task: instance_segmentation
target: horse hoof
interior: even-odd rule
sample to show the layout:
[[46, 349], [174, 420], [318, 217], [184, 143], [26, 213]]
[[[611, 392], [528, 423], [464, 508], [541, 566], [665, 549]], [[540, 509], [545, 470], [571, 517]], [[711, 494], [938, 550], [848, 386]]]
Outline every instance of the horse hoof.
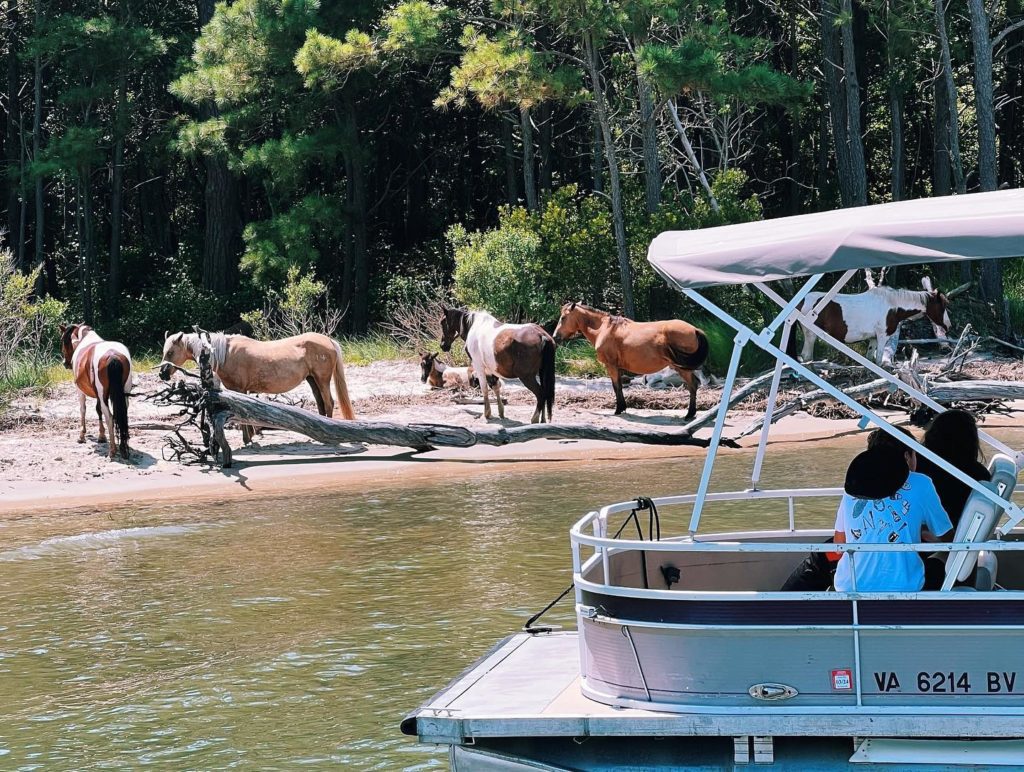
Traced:
[[77, 442], [79, 444], [84, 444], [85, 442], [85, 435], [78, 437]]
[[107, 443], [107, 438], [103, 436], [98, 437], [98, 443], [103, 444]]

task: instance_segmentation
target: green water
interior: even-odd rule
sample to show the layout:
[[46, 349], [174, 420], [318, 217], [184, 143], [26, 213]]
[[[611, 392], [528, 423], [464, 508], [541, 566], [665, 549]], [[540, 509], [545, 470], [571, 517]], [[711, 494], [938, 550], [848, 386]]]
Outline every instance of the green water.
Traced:
[[[324, 767], [340, 763], [359, 769], [445, 768], [446, 749], [418, 745], [398, 732], [401, 718], [562, 590], [570, 580], [568, 528], [587, 509], [642, 494], [654, 496], [695, 490], [702, 458], [664, 461], [556, 462], [514, 470], [440, 479], [430, 485], [195, 506], [186, 504], [97, 513], [43, 515], [0, 524], [0, 769], [108, 769], [147, 766], [176, 769]], [[808, 443], [773, 452], [763, 482], [775, 486], [836, 485], [852, 451]], [[785, 527], [784, 504], [771, 519], [760, 505], [733, 503], [713, 508], [706, 528]], [[743, 488], [752, 455], [727, 453], [716, 471], [715, 489]], [[831, 514], [822, 504], [800, 511], [800, 524], [829, 525]], [[663, 514], [663, 532], [683, 531], [684, 512]], [[551, 619], [572, 626], [571, 605], [565, 602]]]

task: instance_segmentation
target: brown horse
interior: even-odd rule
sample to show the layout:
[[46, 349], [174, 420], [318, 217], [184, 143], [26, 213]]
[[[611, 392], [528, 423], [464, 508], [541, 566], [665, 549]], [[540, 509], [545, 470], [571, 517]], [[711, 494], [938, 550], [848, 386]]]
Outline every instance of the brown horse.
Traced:
[[457, 336], [465, 341], [474, 372], [479, 381], [484, 401], [483, 420], [490, 419], [491, 415], [488, 389], [493, 387], [497, 401], [499, 417], [504, 419], [504, 406], [500, 396], [501, 381], [497, 378], [518, 378], [536, 396], [536, 406], [531, 423], [545, 422], [545, 412], [549, 422], [553, 409], [555, 386], [555, 343], [551, 336], [537, 324], [503, 324], [486, 311], [444, 308], [441, 320], [441, 350], [448, 352]]
[[227, 389], [243, 392], [280, 394], [289, 391], [305, 380], [311, 388], [320, 414], [331, 417], [335, 408], [329, 387], [333, 376], [338, 405], [343, 417], [353, 421], [354, 415], [347, 388], [340, 345], [329, 337], [314, 333], [307, 333], [275, 341], [258, 341], [244, 336], [219, 333], [166, 333], [160, 377], [165, 380], [169, 379], [174, 367], [189, 361], [197, 361], [204, 346], [210, 346], [212, 369]]
[[81, 426], [78, 442], [84, 444], [86, 436], [86, 398], [97, 399], [96, 410], [100, 421], [99, 442], [106, 442], [109, 435], [109, 457], [113, 460], [118, 450], [123, 458], [129, 458], [129, 430], [127, 408], [127, 394], [131, 392], [132, 384], [131, 356], [123, 344], [104, 340], [85, 323], [68, 326], [61, 325], [61, 348], [65, 367], [71, 370], [79, 393]]
[[616, 416], [627, 410], [622, 388], [623, 373], [654, 374], [667, 366], [676, 371], [686, 384], [689, 392], [689, 407], [686, 417], [691, 419], [696, 413], [697, 382], [695, 374], [706, 361], [708, 353], [708, 341], [703, 331], [681, 320], [638, 322], [573, 302], [564, 305], [553, 337], [560, 342], [582, 335], [595, 347], [597, 358], [606, 368], [611, 379], [616, 398]]

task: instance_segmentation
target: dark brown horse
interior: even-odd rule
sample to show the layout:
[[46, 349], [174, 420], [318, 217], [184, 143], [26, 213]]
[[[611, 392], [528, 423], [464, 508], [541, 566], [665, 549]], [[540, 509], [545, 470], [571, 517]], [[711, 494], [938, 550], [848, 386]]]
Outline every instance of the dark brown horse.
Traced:
[[444, 308], [441, 320], [441, 349], [448, 352], [457, 336], [465, 341], [475, 375], [479, 379], [484, 401], [483, 419], [490, 419], [491, 414], [488, 389], [493, 387], [497, 401], [499, 417], [504, 419], [504, 408], [500, 393], [501, 383], [497, 378], [518, 378], [536, 396], [536, 406], [531, 423], [550, 421], [553, 409], [555, 386], [555, 342], [543, 328], [535, 324], [503, 324], [486, 311]]
[[84, 443], [86, 436], [86, 398], [97, 399], [96, 410], [100, 420], [99, 442], [106, 442], [109, 434], [109, 456], [112, 460], [119, 451], [123, 459], [129, 458], [129, 429], [127, 407], [127, 394], [131, 391], [133, 379], [130, 354], [124, 344], [104, 340], [85, 323], [68, 326], [61, 325], [61, 347], [64, 366], [72, 371], [75, 384], [79, 392], [81, 427], [78, 443]]
[[708, 353], [708, 341], [703, 331], [681, 320], [637, 322], [624, 317], [613, 315], [575, 302], [564, 305], [554, 335], [556, 341], [561, 342], [582, 334], [595, 348], [597, 358], [606, 368], [611, 379], [616, 398], [616, 416], [627, 410], [622, 385], [623, 373], [650, 374], [669, 366], [681, 376], [689, 391], [688, 419], [695, 415], [697, 383], [695, 372], [705, 363]]

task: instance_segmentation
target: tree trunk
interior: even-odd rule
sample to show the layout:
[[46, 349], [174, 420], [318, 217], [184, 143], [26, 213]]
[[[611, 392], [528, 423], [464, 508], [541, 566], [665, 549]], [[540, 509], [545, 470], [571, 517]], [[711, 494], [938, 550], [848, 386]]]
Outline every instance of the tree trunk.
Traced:
[[91, 196], [91, 170], [87, 167], [79, 172], [80, 177], [76, 185], [76, 219], [78, 227], [79, 247], [79, 276], [83, 315], [86, 325], [95, 326], [92, 285], [93, 279], [93, 218]]
[[7, 188], [7, 196], [6, 207], [7, 211], [6, 236], [7, 246], [17, 253], [25, 235], [20, 233], [19, 190], [22, 181], [18, 170], [21, 162], [20, 111], [19, 83], [20, 79], [19, 54], [19, 45], [20, 19], [18, 3], [7, 3], [6, 24], [8, 32], [7, 43], [7, 120], [4, 152], [6, 168], [3, 175]]
[[536, 211], [538, 207], [538, 199], [535, 172], [533, 129], [532, 119], [528, 108], [520, 108], [520, 124], [523, 154], [523, 177], [526, 205], [529, 211]]
[[514, 206], [519, 202], [518, 179], [516, 164], [516, 154], [514, 148], [514, 139], [512, 122], [506, 115], [500, 116], [504, 153], [506, 177], [506, 200], [509, 206]]
[[347, 330], [351, 331], [353, 327], [351, 309], [352, 311], [354, 288], [354, 261], [355, 227], [354, 218], [350, 215], [354, 210], [354, 183], [355, 177], [350, 154], [346, 153], [345, 158], [346, 186], [346, 212], [350, 214], [347, 218], [342, 271], [342, 293], [341, 300], [345, 315], [344, 323]]
[[595, 109], [592, 114], [591, 149], [591, 168], [592, 190], [597, 193], [603, 193], [604, 189], [603, 182], [603, 161], [602, 136], [601, 125]]
[[992, 191], [997, 189], [997, 164], [996, 127], [994, 113], [992, 46], [989, 28], [989, 22], [984, 0], [968, 0], [974, 56], [975, 107], [979, 134], [979, 157], [978, 162], [981, 191]]
[[613, 227], [617, 250], [617, 256], [623, 300], [623, 314], [629, 318], [636, 319], [632, 280], [632, 270], [625, 227], [625, 221], [620, 174], [605, 94], [598, 61], [598, 53], [592, 36], [588, 33], [585, 37], [586, 58], [594, 99], [594, 107], [604, 146], [605, 156], [609, 172], [610, 192], [612, 207]]
[[[1015, 189], [1022, 183], [1020, 150], [1024, 145], [1024, 44], [1024, 29], [1019, 29], [1006, 37], [1003, 43], [1006, 47], [1004, 75], [1001, 84], [1000, 92], [1004, 95], [999, 123], [999, 179]], [[1006, 7], [1007, 17], [1013, 19], [1024, 15], [1024, 2], [1020, 0], [1008, 0]]]
[[851, 176], [852, 162], [851, 149], [848, 138], [847, 100], [842, 87], [842, 51], [836, 26], [837, 14], [834, 0], [821, 0], [821, 26], [823, 63], [829, 115], [831, 119], [832, 139], [835, 153], [838, 184], [842, 205], [846, 207], [855, 205]]
[[933, 84], [934, 106], [933, 159], [933, 191], [935, 196], [942, 196], [949, 195], [952, 191], [952, 177], [951, 158], [949, 146], [949, 120], [948, 95], [946, 85], [943, 79], [939, 78]]
[[542, 103], [537, 111], [541, 121], [539, 128], [538, 143], [539, 148], [538, 177], [538, 184], [541, 191], [549, 192], [552, 188], [552, 178], [553, 174], [552, 163], [552, 133], [553, 111], [550, 103]]
[[966, 188], [959, 142], [959, 119], [956, 89], [953, 77], [950, 49], [945, 17], [944, 0], [933, 0], [936, 29], [940, 44], [940, 77], [945, 89], [945, 99], [948, 116], [948, 143], [953, 182], [957, 193], [966, 193]]
[[658, 144], [655, 108], [651, 87], [646, 77], [637, 69], [637, 90], [640, 113], [645, 179], [645, 196], [646, 210], [649, 215], [655, 213], [660, 205], [662, 182]]
[[[998, 186], [998, 174], [994, 105], [992, 59], [992, 41], [990, 35], [989, 22], [984, 0], [968, 0], [974, 56], [975, 107], [979, 134], [979, 157], [978, 162], [980, 186], [982, 191], [995, 191]], [[996, 313], [1001, 315], [1003, 310], [1003, 281], [1002, 260], [987, 260], [982, 262], [980, 286], [983, 298], [994, 306]]]
[[[206, 177], [204, 194], [205, 218], [202, 285], [204, 289], [220, 295], [228, 294], [236, 288], [238, 280], [238, 263], [243, 250], [241, 207], [237, 182], [223, 156], [216, 154], [205, 157]], [[205, 26], [213, 17], [215, 0], [198, 0], [200, 26]], [[215, 117], [218, 113], [215, 105], [206, 104], [201, 111], [203, 118]]]
[[361, 333], [367, 330], [369, 322], [369, 264], [367, 230], [368, 207], [367, 202], [364, 165], [365, 161], [356, 115], [357, 106], [349, 100], [345, 108], [346, 119], [347, 139], [350, 146], [350, 161], [351, 196], [350, 219], [352, 223], [353, 287], [352, 304], [350, 308], [353, 332]]
[[[38, 268], [44, 261], [45, 227], [44, 196], [44, 186], [42, 177], [37, 174], [34, 180], [35, 207], [34, 228], [34, 265]], [[41, 149], [42, 102], [42, 61], [38, 52], [34, 58], [33, 95], [34, 100], [33, 111], [32, 146], [33, 160], [39, 160]], [[40, 35], [42, 26], [41, 0], [35, 0], [34, 9], [35, 14], [34, 32]], [[56, 288], [50, 287], [51, 294]]]
[[123, 164], [127, 114], [127, 73], [122, 71], [119, 79], [117, 101], [115, 112], [115, 140], [112, 159], [111, 192], [111, 223], [109, 269], [108, 298], [111, 315], [117, 315], [121, 289], [121, 238], [123, 207]]
[[866, 169], [862, 137], [860, 88], [857, 72], [857, 63], [853, 32], [853, 13], [852, 0], [842, 0], [842, 6], [844, 21], [841, 26], [843, 69], [844, 74], [847, 121], [847, 142], [849, 143], [851, 163], [850, 170], [850, 195], [853, 205], [859, 206], [867, 203]]
[[894, 79], [890, 86], [891, 148], [891, 173], [890, 177], [891, 195], [893, 201], [899, 201], [903, 199], [904, 180], [903, 97], [902, 86]]
[[682, 144], [687, 158], [694, 170], [708, 198], [712, 210], [716, 213], [720, 212], [720, 207], [707, 178], [705, 172], [694, 151], [679, 117], [677, 107], [674, 99], [669, 99], [668, 104], [669, 112]]

